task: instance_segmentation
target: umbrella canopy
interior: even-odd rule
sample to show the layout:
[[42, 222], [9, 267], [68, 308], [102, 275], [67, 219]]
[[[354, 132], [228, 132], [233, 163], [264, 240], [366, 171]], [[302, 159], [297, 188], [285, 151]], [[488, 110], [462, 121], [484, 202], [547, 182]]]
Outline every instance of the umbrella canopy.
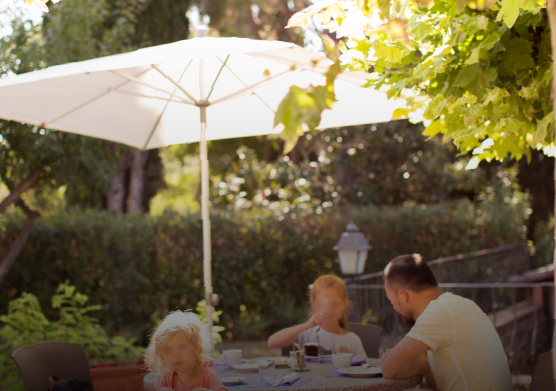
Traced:
[[[44, 127], [118, 142], [142, 149], [148, 149], [183, 143], [200, 142], [202, 177], [202, 200], [204, 263], [204, 279], [208, 324], [212, 327], [211, 310], [212, 291], [210, 225], [208, 210], [208, 165], [206, 141], [220, 139], [278, 133], [283, 129], [282, 125], [273, 127], [276, 110], [292, 85], [301, 86], [324, 84], [326, 72], [331, 64], [331, 60], [290, 43], [233, 38], [200, 37], [122, 54], [56, 66], [25, 74], [0, 79], [0, 118], [8, 119]], [[395, 109], [404, 105], [403, 101], [390, 101], [383, 92], [362, 88], [369, 75], [363, 72], [347, 72], [339, 75], [335, 83], [337, 101], [333, 109], [324, 111], [319, 128], [324, 128], [389, 121]]]
[[[209, 140], [277, 133], [283, 129], [273, 127], [275, 111], [291, 85], [321, 84], [332, 61], [290, 43], [233, 38], [206, 38], [191, 39], [144, 49], [133, 52], [63, 65], [0, 80], [0, 117], [45, 127], [114, 141], [143, 149], [163, 147], [167, 145], [200, 141], [201, 127], [201, 106], [205, 105], [208, 123], [206, 136]], [[367, 81], [369, 74], [362, 72], [351, 72], [340, 75], [335, 87], [338, 100], [333, 109], [324, 112], [320, 128], [388, 121], [394, 109], [401, 106], [399, 102], [387, 100], [384, 93], [358, 87]]]

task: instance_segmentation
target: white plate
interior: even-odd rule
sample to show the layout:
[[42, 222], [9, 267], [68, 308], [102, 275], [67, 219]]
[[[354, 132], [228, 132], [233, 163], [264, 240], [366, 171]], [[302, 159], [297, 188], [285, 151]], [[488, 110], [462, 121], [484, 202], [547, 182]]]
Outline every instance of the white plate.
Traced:
[[222, 377], [220, 379], [224, 385], [238, 385], [246, 381], [246, 378], [240, 377]]
[[306, 356], [306, 360], [313, 361], [318, 361], [318, 356]]
[[275, 366], [278, 368], [284, 368], [289, 367], [290, 361], [289, 357], [279, 357], [274, 360], [275, 362]]
[[369, 367], [365, 368], [359, 367], [345, 367], [337, 369], [337, 372], [347, 375], [351, 377], [371, 377], [383, 374], [382, 373], [382, 367]]
[[233, 365], [234, 370], [241, 373], [254, 373], [259, 371], [259, 367], [257, 363], [245, 363], [243, 364], [239, 364]]

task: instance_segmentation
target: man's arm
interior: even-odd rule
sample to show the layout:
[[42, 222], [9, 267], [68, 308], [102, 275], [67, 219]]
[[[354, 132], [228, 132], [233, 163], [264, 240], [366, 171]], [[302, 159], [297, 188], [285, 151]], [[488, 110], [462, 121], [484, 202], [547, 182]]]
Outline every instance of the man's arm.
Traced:
[[405, 337], [392, 349], [386, 352], [382, 358], [382, 370], [384, 378], [394, 379], [398, 379], [411, 377], [417, 374], [426, 375], [430, 374], [431, 370], [427, 359], [423, 356], [430, 347], [422, 342], [409, 337]]

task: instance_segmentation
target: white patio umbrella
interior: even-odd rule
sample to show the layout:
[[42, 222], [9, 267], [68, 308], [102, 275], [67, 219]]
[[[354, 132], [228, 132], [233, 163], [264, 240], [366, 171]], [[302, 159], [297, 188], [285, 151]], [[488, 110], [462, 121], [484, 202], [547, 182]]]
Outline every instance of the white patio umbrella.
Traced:
[[[292, 85], [302, 86], [324, 84], [324, 75], [333, 61], [290, 43], [233, 38], [198, 37], [193, 39], [143, 49], [133, 52], [56, 66], [25, 74], [0, 79], [0, 118], [122, 143], [145, 150], [183, 143], [200, 142], [200, 154], [202, 173], [203, 264], [208, 326], [212, 327], [212, 307], [211, 246], [208, 191], [209, 181], [207, 151], [207, 140], [220, 139], [279, 133], [283, 127], [273, 127], [276, 109]], [[403, 106], [404, 102], [388, 100], [384, 93], [359, 87], [365, 83], [369, 75], [362, 72], [341, 73], [335, 84], [337, 101], [333, 108], [324, 112], [319, 128], [324, 128], [389, 121], [395, 108]]]

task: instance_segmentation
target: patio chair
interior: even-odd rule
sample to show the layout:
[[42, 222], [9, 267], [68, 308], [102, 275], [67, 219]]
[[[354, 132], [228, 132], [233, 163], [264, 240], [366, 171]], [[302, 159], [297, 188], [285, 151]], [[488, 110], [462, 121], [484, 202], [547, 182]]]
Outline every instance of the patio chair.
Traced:
[[51, 387], [47, 377], [53, 375], [61, 379], [75, 379], [83, 381], [88, 381], [92, 386], [92, 381], [86, 354], [81, 344], [61, 342], [43, 342], [22, 347], [12, 353], [12, 357], [19, 368], [24, 384], [26, 391], [46, 391]]
[[348, 330], [354, 332], [361, 339], [364, 349], [366, 353], [368, 358], [378, 358], [382, 331], [381, 327], [373, 325], [364, 325], [359, 323], [349, 322], [348, 325]]
[[552, 359], [552, 351], [540, 355], [540, 356], [536, 364], [533, 371], [531, 384], [529, 390], [530, 391], [552, 391], [556, 390], [555, 385], [555, 381], [553, 376]]

